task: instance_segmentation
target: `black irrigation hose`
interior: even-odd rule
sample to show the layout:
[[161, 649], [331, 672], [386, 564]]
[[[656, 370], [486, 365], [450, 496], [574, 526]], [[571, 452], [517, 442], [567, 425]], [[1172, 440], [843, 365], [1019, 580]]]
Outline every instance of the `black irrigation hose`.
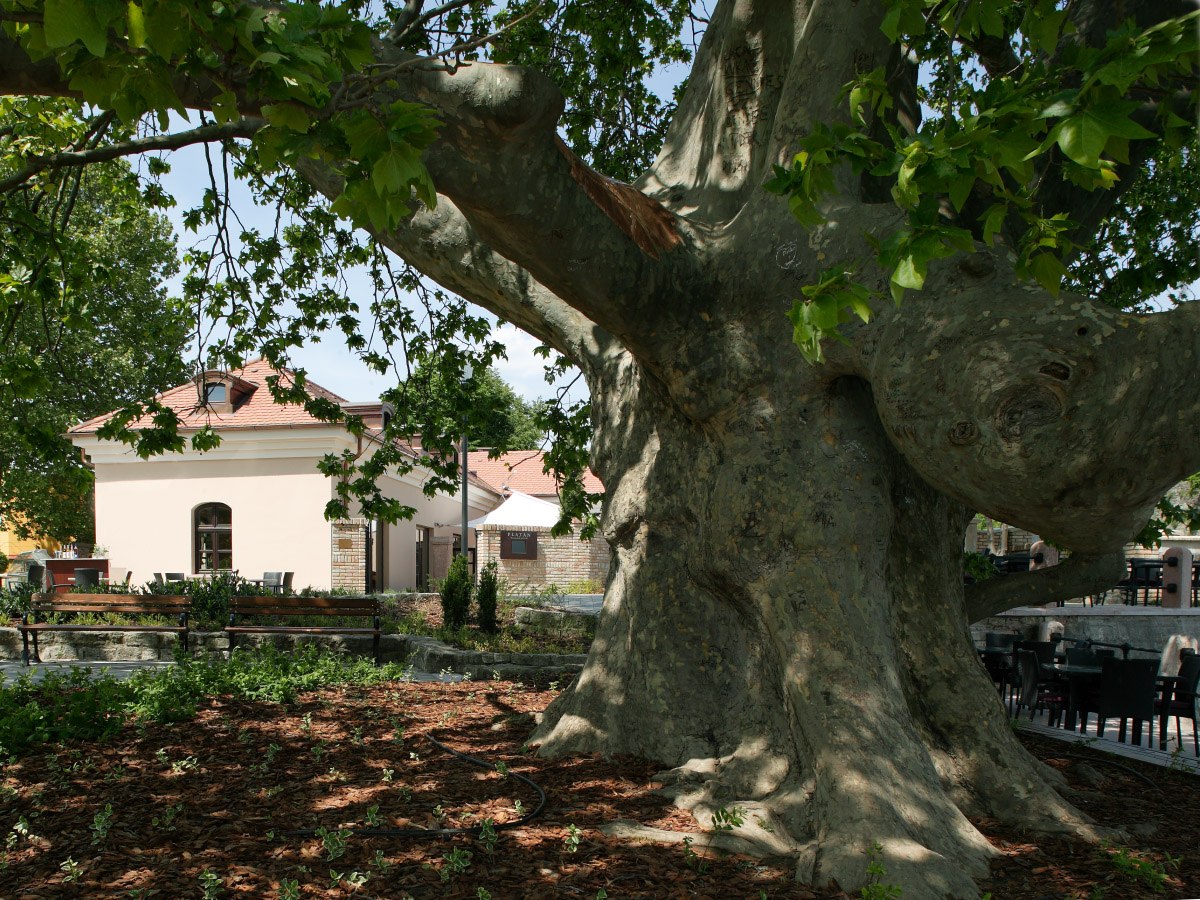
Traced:
[[1094, 762], [1101, 763], [1116, 767], [1139, 779], [1151, 787], [1157, 790], [1161, 793], [1165, 793], [1163, 788], [1154, 782], [1148, 777], [1128, 766], [1106, 758], [1067, 753], [1062, 755], [1072, 758], [1083, 760], [1090, 763]]
[[[358, 828], [342, 829], [355, 835], [366, 836], [407, 837], [439, 837], [465, 835], [480, 836], [483, 825], [467, 828], [446, 828], [436, 829], [414, 828]], [[525, 783], [535, 790], [538, 796], [538, 803], [531, 812], [519, 819], [490, 826], [494, 832], [498, 832], [522, 826], [539, 816], [546, 804], [546, 796], [544, 790], [530, 778], [511, 770], [506, 774]], [[489, 770], [496, 770], [494, 765], [482, 759], [458, 751], [426, 734], [425, 738], [436, 747], [473, 765]], [[284, 830], [283, 835], [316, 835], [319, 829], [311, 829]]]

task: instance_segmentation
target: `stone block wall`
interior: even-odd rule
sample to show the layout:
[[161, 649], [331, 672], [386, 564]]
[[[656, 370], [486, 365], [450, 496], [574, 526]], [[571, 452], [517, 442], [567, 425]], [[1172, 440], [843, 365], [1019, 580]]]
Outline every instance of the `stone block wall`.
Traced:
[[367, 539], [368, 520], [362, 517], [334, 521], [331, 525], [331, 588], [361, 593], [366, 591]]
[[576, 533], [552, 538], [549, 528], [524, 528], [537, 532], [537, 559], [500, 559], [502, 531], [501, 527], [484, 525], [477, 533], [479, 544], [479, 563], [481, 567], [491, 560], [497, 560], [499, 575], [518, 591], [522, 586], [536, 587], [552, 585], [562, 588], [581, 581], [592, 580], [603, 586], [607, 578], [611, 552], [607, 543], [599, 535], [583, 542]]
[[971, 636], [981, 645], [984, 640], [984, 633], [989, 631], [1010, 632], [1035, 640], [1044, 623], [1055, 622], [1062, 624], [1062, 632], [1066, 637], [1161, 650], [1166, 646], [1172, 635], [1180, 634], [1200, 639], [1200, 609], [1168, 609], [1119, 605], [1095, 607], [1018, 608], [971, 625]]

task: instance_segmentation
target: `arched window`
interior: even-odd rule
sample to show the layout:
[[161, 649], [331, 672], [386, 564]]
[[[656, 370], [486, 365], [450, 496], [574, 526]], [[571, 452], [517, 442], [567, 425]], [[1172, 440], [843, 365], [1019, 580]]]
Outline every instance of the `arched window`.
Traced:
[[232, 516], [230, 506], [220, 503], [207, 503], [197, 507], [194, 512], [194, 528], [195, 572], [232, 570]]

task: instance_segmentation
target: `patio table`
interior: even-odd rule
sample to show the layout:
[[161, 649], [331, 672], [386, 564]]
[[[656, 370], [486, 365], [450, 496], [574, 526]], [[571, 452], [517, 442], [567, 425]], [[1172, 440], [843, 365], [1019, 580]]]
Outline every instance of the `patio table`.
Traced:
[[1076, 718], [1083, 692], [1090, 683], [1101, 675], [1103, 669], [1099, 666], [1059, 663], [1041, 665], [1042, 672], [1064, 677], [1068, 683], [1068, 702], [1065, 720], [1065, 728], [1075, 731]]

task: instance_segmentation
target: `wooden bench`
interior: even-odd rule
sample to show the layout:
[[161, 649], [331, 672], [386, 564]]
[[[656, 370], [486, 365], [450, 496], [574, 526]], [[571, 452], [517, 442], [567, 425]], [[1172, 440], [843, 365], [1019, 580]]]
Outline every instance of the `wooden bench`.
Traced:
[[[233, 652], [236, 634], [323, 634], [372, 635], [373, 656], [376, 664], [380, 662], [381, 613], [378, 600], [368, 596], [310, 597], [270, 595], [266, 596], [235, 596], [231, 598], [229, 623], [225, 629], [229, 640], [229, 653]], [[291, 618], [312, 616], [372, 619], [372, 627], [349, 627], [341, 625], [288, 625], [240, 624], [241, 620], [247, 618], [270, 617]]]
[[[34, 662], [41, 662], [37, 637], [43, 632], [75, 632], [96, 631], [119, 632], [161, 632], [174, 633], [181, 639], [185, 650], [189, 648], [188, 618], [191, 604], [191, 597], [170, 595], [68, 594], [33, 594], [29, 612], [23, 616], [20, 628], [23, 645], [24, 665], [30, 665], [30, 638], [32, 637], [32, 657]], [[114, 614], [136, 616], [161, 616], [177, 619], [178, 624], [173, 626], [58, 623], [53, 624], [42, 621], [44, 617], [53, 614]]]

